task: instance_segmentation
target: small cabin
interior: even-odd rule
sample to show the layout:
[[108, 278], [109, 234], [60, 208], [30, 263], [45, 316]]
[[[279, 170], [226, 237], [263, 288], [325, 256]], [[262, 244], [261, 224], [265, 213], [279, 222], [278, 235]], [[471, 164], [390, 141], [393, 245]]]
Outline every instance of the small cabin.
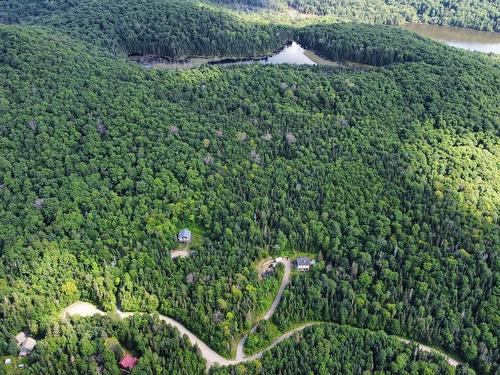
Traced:
[[185, 228], [181, 230], [178, 235], [178, 242], [183, 243], [191, 243], [192, 239], [192, 234], [190, 230], [186, 228]]
[[36, 340], [32, 338], [27, 336], [24, 332], [21, 332], [15, 336], [18, 348], [20, 349], [19, 356], [22, 357], [29, 355], [36, 345]]
[[311, 261], [308, 257], [302, 256], [297, 258], [296, 263], [297, 270], [300, 271], [304, 272], [309, 271], [309, 270], [311, 266]]
[[124, 370], [130, 371], [131, 370], [135, 367], [138, 361], [138, 358], [131, 356], [130, 354], [126, 354], [121, 360], [119, 363], [120, 367]]

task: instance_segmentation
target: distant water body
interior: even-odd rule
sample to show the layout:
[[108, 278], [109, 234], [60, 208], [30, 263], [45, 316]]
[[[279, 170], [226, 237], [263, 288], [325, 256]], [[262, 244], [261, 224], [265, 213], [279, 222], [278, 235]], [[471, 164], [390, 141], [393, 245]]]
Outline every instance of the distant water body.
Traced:
[[254, 63], [269, 64], [285, 64], [308, 65], [316, 65], [316, 62], [315, 62], [305, 54], [305, 49], [301, 47], [298, 43], [292, 41], [292, 43], [273, 55], [268, 57], [257, 59], [230, 60], [226, 60], [211, 62], [208, 64], [221, 65], [225, 65], [248, 64]]
[[409, 23], [401, 26], [407, 30], [412, 31], [422, 36], [430, 38], [444, 43], [451, 46], [472, 51], [476, 51], [486, 53], [500, 54], [500, 33], [480, 31], [469, 29], [445, 26], [437, 26], [425, 24]]
[[306, 65], [323, 65], [346, 66], [349, 63], [331, 61], [323, 58], [317, 55], [312, 51], [305, 49], [295, 42], [293, 42], [268, 57], [250, 58], [227, 58], [223, 57], [207, 58], [188, 58], [181, 61], [173, 62], [168, 59], [162, 57], [149, 55], [143, 56], [130, 56], [131, 59], [145, 67], [150, 68], [181, 69], [187, 69], [204, 65], [217, 65], [224, 66], [254, 64], [283, 64]]

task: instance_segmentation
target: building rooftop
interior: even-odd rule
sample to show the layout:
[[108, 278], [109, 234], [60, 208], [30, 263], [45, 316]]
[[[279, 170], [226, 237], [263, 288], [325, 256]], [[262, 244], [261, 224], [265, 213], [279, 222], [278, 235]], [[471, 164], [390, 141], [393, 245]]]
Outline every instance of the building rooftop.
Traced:
[[18, 347], [21, 347], [22, 345], [26, 340], [26, 334], [23, 332], [19, 332], [15, 337], [16, 341], [18, 345]]
[[135, 367], [139, 359], [128, 354], [126, 354], [119, 363], [121, 367], [127, 369], [131, 369]]
[[190, 237], [191, 235], [191, 231], [189, 229], [185, 228], [183, 229], [179, 232], [179, 237]]
[[24, 349], [25, 349], [29, 351], [33, 350], [33, 349], [36, 345], [36, 340], [30, 337], [28, 338], [27, 338], [22, 347]]
[[309, 257], [301, 256], [302, 257], [298, 257], [296, 261], [297, 262], [297, 266], [309, 266], [311, 265], [311, 261], [310, 261]]

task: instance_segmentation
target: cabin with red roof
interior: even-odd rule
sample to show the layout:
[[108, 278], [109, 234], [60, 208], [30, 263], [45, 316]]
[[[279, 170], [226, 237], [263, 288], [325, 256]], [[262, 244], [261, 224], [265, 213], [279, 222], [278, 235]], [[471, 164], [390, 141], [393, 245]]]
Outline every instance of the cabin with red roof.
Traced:
[[125, 370], [129, 370], [133, 369], [136, 365], [139, 359], [128, 354], [126, 354], [119, 363], [120, 367]]

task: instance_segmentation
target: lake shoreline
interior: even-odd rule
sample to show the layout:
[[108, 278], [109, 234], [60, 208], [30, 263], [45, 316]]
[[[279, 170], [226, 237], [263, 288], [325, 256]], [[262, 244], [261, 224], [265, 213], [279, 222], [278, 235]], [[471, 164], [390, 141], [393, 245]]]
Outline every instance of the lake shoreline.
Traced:
[[127, 57], [132, 61], [139, 64], [144, 67], [159, 69], [189, 69], [206, 65], [221, 65], [241, 62], [250, 60], [256, 62], [269, 58], [281, 52], [293, 44], [292, 40], [281, 47], [264, 55], [252, 56], [190, 56], [179, 59], [174, 59], [165, 56], [148, 54], [144, 55], [136, 54], [131, 54]]
[[[283, 46], [266, 54], [253, 56], [191, 56], [175, 59], [165, 56], [132, 54], [128, 56], [130, 60], [148, 69], [163, 69], [180, 70], [196, 68], [201, 66], [218, 65], [224, 66], [252, 64], [253, 63], [272, 64], [318, 65], [339, 67], [364, 68], [368, 66], [350, 61], [335, 61], [321, 55], [312, 50], [303, 48], [293, 40], [288, 42]], [[493, 55], [500, 56], [500, 33], [477, 30], [444, 25], [433, 25], [417, 22], [408, 22], [397, 26], [394, 26], [416, 34], [456, 48]]]

